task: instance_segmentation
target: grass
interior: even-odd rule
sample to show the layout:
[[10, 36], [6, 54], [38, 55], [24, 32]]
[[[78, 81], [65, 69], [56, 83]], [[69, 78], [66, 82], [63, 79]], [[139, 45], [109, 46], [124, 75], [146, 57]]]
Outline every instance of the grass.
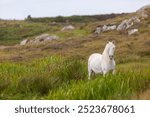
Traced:
[[22, 40], [26, 38], [30, 38], [32, 39], [36, 36], [41, 34], [45, 32], [54, 32], [52, 31], [59, 29], [55, 27], [53, 27], [53, 29], [47, 24], [49, 23], [38, 23], [22, 21], [0, 21], [0, 26], [1, 24], [0, 29], [1, 29], [0, 32], [0, 44], [5, 45], [13, 45], [18, 43]]
[[52, 56], [48, 57], [42, 59], [36, 60], [30, 63], [1, 63], [0, 66], [0, 85], [0, 93], [1, 91], [0, 99], [130, 99], [133, 95], [143, 91], [149, 87], [150, 78], [149, 80], [150, 72], [149, 68], [150, 66], [150, 62], [135, 62], [117, 65], [117, 72], [114, 76], [109, 73], [106, 77], [102, 77], [102, 75], [97, 75], [89, 81], [87, 78], [87, 66], [86, 61], [80, 60], [76, 58], [69, 58], [67, 59], [60, 56]]
[[118, 71], [116, 75], [115, 76], [109, 75], [105, 77], [99, 76], [98, 75], [93, 79], [90, 81], [89, 81], [86, 79], [76, 82], [71, 82], [71, 85], [66, 86], [65, 89], [61, 88], [55, 91], [50, 91], [50, 92], [47, 99], [130, 99], [134, 93], [136, 93], [135, 94], [143, 91], [143, 89], [147, 88], [147, 84], [148, 84], [150, 79], [149, 78], [150, 73], [148, 70], [149, 65], [146, 66], [148, 67], [142, 70], [141, 69], [135, 70], [137, 69], [132, 69], [137, 65], [141, 66], [143, 64], [135, 63], [137, 64], [130, 65], [125, 69], [128, 69], [124, 72], [125, 71], [121, 71], [124, 66], [125, 65], [121, 66], [123, 65], [118, 66]]

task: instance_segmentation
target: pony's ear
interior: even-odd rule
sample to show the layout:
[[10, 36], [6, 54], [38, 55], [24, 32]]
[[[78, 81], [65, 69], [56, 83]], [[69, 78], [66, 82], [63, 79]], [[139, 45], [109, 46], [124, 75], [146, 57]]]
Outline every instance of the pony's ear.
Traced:
[[115, 44], [117, 43], [113, 40], [112, 43]]

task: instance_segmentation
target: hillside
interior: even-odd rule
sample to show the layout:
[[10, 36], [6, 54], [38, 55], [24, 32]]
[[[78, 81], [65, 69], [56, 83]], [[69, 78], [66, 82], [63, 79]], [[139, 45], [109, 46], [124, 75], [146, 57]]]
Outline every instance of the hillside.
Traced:
[[[45, 18], [35, 18], [29, 17], [25, 20], [0, 20], [0, 93], [0, 99], [150, 99], [149, 91], [150, 87], [150, 37], [150, 8], [147, 7], [134, 13], [126, 14], [115, 14], [95, 16], [77, 16], [67, 17]], [[92, 80], [88, 81], [87, 74], [87, 61], [89, 56], [93, 53], [102, 53], [107, 40], [116, 40], [116, 45], [115, 60], [117, 65], [116, 72], [114, 76], [110, 73], [105, 77], [99, 74], [92, 78]], [[70, 26], [69, 29], [65, 27]], [[112, 27], [117, 27], [113, 29]]]

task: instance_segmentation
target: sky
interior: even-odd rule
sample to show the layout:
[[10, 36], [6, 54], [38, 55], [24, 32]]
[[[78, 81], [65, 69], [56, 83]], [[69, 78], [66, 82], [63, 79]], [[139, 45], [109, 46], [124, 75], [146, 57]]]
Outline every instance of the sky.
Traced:
[[150, 4], [150, 0], [0, 0], [0, 18], [3, 19], [23, 19], [30, 15], [33, 17], [46, 17], [63, 16], [82, 15], [91, 15], [102, 14], [119, 13], [135, 12], [135, 11], [143, 6]]

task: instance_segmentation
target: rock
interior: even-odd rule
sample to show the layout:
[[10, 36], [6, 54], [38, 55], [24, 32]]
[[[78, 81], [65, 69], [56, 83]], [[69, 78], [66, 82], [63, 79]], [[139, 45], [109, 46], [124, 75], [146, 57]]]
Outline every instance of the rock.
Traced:
[[51, 35], [48, 34], [44, 34], [37, 36], [35, 39], [35, 40], [40, 42], [43, 41], [45, 41], [43, 40], [49, 36]]
[[132, 35], [138, 32], [138, 29], [133, 29], [128, 31], [128, 35]]
[[26, 39], [20, 42], [20, 44], [21, 46], [26, 45], [29, 41], [30, 40]]
[[147, 14], [143, 12], [142, 14], [141, 12], [141, 16], [143, 20], [144, 19], [148, 17], [148, 15]]
[[[150, 7], [150, 5], [147, 5], [143, 7], [136, 11], [138, 13], [136, 14], [140, 14], [138, 15], [143, 19], [147, 18], [150, 14], [149, 15]], [[148, 10], [149, 8], [149, 11], [146, 10]]]
[[50, 41], [59, 39], [59, 37], [55, 35], [43, 34], [41, 35], [40, 35], [36, 37], [35, 38], [35, 39], [30, 40], [26, 39], [22, 41], [21, 41], [20, 45], [24, 45], [28, 44], [32, 45], [35, 44], [39, 44], [44, 43]]
[[109, 30], [115, 30], [117, 27], [117, 25], [113, 25], [109, 27]]
[[130, 26], [128, 20], [124, 20], [124, 22], [123, 20], [119, 26], [118, 24], [117, 30], [120, 31], [125, 30], [133, 25], [134, 24], [130, 24]]
[[127, 29], [131, 27], [132, 25], [133, 27], [133, 22], [130, 21], [132, 20], [126, 20], [122, 21], [120, 25], [118, 25], [117, 29], [118, 31], [122, 31]]
[[33, 42], [31, 43], [37, 43], [46, 42], [59, 39], [58, 36], [46, 34], [41, 34], [43, 35], [37, 36], [33, 41], [32, 39]]
[[140, 23], [140, 19], [137, 17], [132, 17], [129, 19], [125, 19], [127, 20], [122, 21], [120, 25], [118, 25], [117, 30], [120, 31], [126, 30], [130, 28], [135, 24]]
[[147, 6], [144, 6], [136, 11], [137, 12], [143, 12], [145, 10], [150, 8], [150, 5], [145, 5]]
[[97, 26], [97, 27], [94, 32], [95, 34], [99, 35], [101, 33], [102, 29], [100, 26]]
[[70, 25], [63, 27], [61, 31], [63, 31], [74, 30], [76, 28], [74, 26]]
[[103, 33], [104, 31], [108, 31], [108, 29], [106, 25], [105, 24], [102, 28]]
[[116, 25], [104, 25], [102, 28], [103, 33], [105, 31], [115, 30], [117, 27]]
[[137, 17], [136, 16], [131, 18], [128, 20], [131, 21], [134, 23], [140, 23], [142, 21]]
[[54, 26], [58, 25], [58, 23], [54, 21], [50, 23], [49, 22], [49, 26]]
[[44, 39], [44, 41], [48, 41], [57, 40], [59, 39], [58, 36], [52, 35], [53, 36], [49, 36]]
[[108, 24], [110, 25], [97, 26], [97, 28], [96, 28], [94, 33], [96, 34], [100, 34], [102, 32], [113, 30], [114, 30], [118, 27], [116, 25], [112, 25]]

